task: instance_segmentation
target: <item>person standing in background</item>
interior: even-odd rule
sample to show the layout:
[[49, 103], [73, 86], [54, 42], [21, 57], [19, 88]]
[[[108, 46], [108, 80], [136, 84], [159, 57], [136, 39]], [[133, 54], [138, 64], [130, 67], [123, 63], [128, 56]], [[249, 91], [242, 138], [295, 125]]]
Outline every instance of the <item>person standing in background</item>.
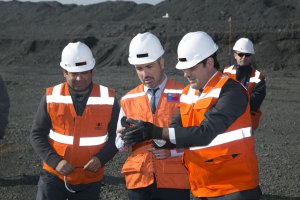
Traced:
[[7, 91], [5, 83], [0, 74], [0, 139], [2, 139], [4, 137], [7, 125], [8, 125], [8, 118], [9, 114], [10, 102], [9, 96]]
[[57, 85], [46, 89], [46, 95], [43, 96], [34, 119], [30, 136], [30, 141], [34, 149], [43, 161], [43, 166], [38, 184], [37, 200], [98, 200], [101, 189], [101, 181], [104, 175], [104, 165], [113, 158], [117, 151], [114, 143], [115, 139], [117, 122], [119, 110], [119, 105], [113, 89], [92, 82], [93, 69], [95, 65], [95, 60], [89, 47], [80, 41], [75, 43], [70, 43], [63, 49], [60, 66], [63, 68], [63, 72], [66, 82]]
[[234, 53], [234, 57], [236, 64], [229, 67], [225, 67], [223, 72], [235, 80], [239, 81], [247, 90], [249, 94], [250, 98], [250, 105], [252, 124], [252, 129], [255, 130], [258, 128], [260, 119], [262, 114], [260, 107], [266, 95], [266, 87], [265, 76], [260, 72], [253, 66], [253, 57], [255, 53], [252, 41], [247, 38], [240, 38], [235, 44], [233, 48]]
[[[121, 107], [118, 124], [118, 130], [123, 126], [127, 126], [125, 121], [122, 125], [122, 120], [124, 116], [139, 120], [150, 122], [160, 127], [169, 126], [172, 116], [178, 112], [179, 104], [179, 99], [184, 86], [177, 82], [169, 79], [164, 72], [165, 65], [163, 56], [164, 50], [158, 38], [150, 32], [137, 34], [131, 41], [129, 48], [129, 56], [128, 60], [131, 65], [134, 65], [137, 75], [142, 83], [122, 97], [120, 102]], [[153, 200], [157, 199], [164, 200], [190, 200], [190, 192], [187, 171], [183, 165], [182, 158], [183, 150], [169, 148], [161, 149], [160, 147], [168, 143], [164, 140], [147, 140], [138, 144], [133, 144], [130, 146], [132, 151], [122, 168], [122, 172], [125, 176], [126, 184], [128, 191], [129, 199], [134, 200]], [[116, 136], [116, 146], [121, 151], [127, 148], [124, 144], [121, 133]]]

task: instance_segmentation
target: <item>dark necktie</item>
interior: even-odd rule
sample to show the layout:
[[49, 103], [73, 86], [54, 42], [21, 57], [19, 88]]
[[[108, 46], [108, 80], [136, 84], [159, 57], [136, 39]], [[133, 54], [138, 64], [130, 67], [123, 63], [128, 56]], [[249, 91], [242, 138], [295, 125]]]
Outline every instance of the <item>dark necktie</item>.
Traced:
[[198, 95], [200, 98], [201, 93], [202, 95], [203, 89], [199, 89], [199, 93]]
[[155, 95], [155, 94], [158, 90], [160, 88], [155, 88], [157, 89], [149, 89], [151, 93], [152, 97], [151, 95], [150, 104], [152, 112], [153, 113], [157, 112], [156, 111]]

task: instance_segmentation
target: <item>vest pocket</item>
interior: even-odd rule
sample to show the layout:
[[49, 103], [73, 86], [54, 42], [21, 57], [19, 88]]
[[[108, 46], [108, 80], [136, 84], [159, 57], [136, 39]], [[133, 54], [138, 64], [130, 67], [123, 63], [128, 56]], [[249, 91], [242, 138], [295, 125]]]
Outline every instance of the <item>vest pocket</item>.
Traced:
[[192, 105], [185, 105], [184, 107], [180, 107], [180, 111], [181, 115], [188, 115], [191, 109], [192, 109]]
[[48, 107], [48, 112], [52, 122], [52, 125], [55, 129], [56, 127], [63, 128], [65, 131], [66, 125], [66, 115], [69, 113], [66, 113], [64, 105], [59, 104], [57, 105], [53, 104], [49, 104]]
[[142, 154], [130, 155], [124, 164], [122, 169], [121, 173], [125, 175], [128, 174], [133, 173], [137, 173], [142, 172], [144, 167], [145, 167], [146, 157], [147, 159], [147, 154], [145, 153], [140, 153]]
[[176, 158], [175, 159], [173, 158], [174, 159], [164, 161], [163, 166], [163, 170], [165, 174], [187, 174], [187, 171], [183, 164], [181, 157], [180, 159]]
[[213, 165], [217, 164], [221, 164], [223, 162], [229, 161], [233, 159], [238, 156], [240, 155], [238, 154], [233, 154], [229, 155], [223, 155], [210, 159], [206, 160], [204, 163], [207, 165], [213, 164]]
[[63, 144], [58, 142], [54, 142], [53, 140], [50, 140], [50, 144], [54, 150], [55, 150], [57, 154], [65, 159], [67, 159], [65, 158], [69, 155], [66, 155], [68, 145], [67, 144]]

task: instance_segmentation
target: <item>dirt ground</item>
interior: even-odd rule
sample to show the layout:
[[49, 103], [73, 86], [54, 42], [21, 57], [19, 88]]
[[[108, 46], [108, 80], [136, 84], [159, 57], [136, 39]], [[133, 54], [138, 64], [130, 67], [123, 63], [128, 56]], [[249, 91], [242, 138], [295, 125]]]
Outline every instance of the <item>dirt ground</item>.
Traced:
[[[259, 162], [261, 185], [264, 194], [263, 199], [268, 199], [297, 200], [300, 196], [299, 156], [300, 149], [299, 142], [299, 132], [300, 128], [299, 121], [300, 116], [299, 89], [293, 86], [300, 85], [300, 70], [291, 72], [286, 70], [276, 71], [277, 72], [269, 71], [264, 72], [267, 76], [267, 86], [268, 90], [266, 98], [262, 108], [264, 115], [261, 122], [260, 127], [255, 134], [256, 144], [256, 149]], [[0, 141], [0, 199], [34, 199], [38, 179], [38, 175], [41, 165], [39, 158], [35, 154], [28, 141], [32, 119], [38, 105], [39, 99], [47, 86], [58, 83], [62, 78], [62, 73], [60, 69], [49, 72], [41, 72], [44, 70], [30, 71], [26, 71], [17, 74], [19, 66], [2, 69], [1, 73], [5, 79], [11, 100], [11, 105], [10, 122], [5, 139]], [[105, 199], [127, 199], [123, 178], [120, 172], [121, 167], [127, 155], [117, 154], [113, 161], [109, 162], [107, 165], [104, 190], [101, 196]], [[97, 70], [94, 76], [94, 80], [100, 80], [100, 84], [109, 85], [114, 88], [120, 88], [119, 93], [124, 93], [127, 87], [131, 88], [137, 83], [138, 79], [132, 80], [131, 76], [123, 76], [122, 81], [119, 80], [119, 75], [124, 73], [129, 70], [126, 67], [117, 69], [112, 72], [108, 69]], [[171, 76], [184, 82], [181, 73]], [[135, 74], [132, 68], [131, 73]]]
[[[119, 97], [139, 83], [132, 67], [128, 66], [127, 59], [128, 44], [133, 35], [144, 30], [150, 30], [159, 36], [165, 45], [166, 50], [167, 72], [170, 77], [178, 80], [183, 83], [187, 83], [180, 71], [175, 70], [173, 66], [176, 61], [176, 50], [178, 42], [187, 31], [201, 30], [209, 32], [220, 46], [220, 52], [219, 56], [221, 65], [226, 65], [230, 62], [228, 56], [228, 32], [222, 30], [227, 28], [227, 19], [231, 14], [236, 20], [233, 25], [232, 40], [242, 36], [250, 37], [255, 42], [256, 56], [256, 63], [260, 71], [265, 74], [267, 85], [267, 95], [262, 107], [263, 115], [259, 129], [255, 133], [256, 151], [258, 156], [260, 175], [260, 183], [263, 193], [262, 200], [293, 200], [300, 199], [300, 138], [299, 134], [300, 126], [300, 102], [299, 98], [300, 74], [300, 32], [299, 1], [288, 0], [284, 1], [247, 1], [241, 4], [234, 0], [227, 1], [195, 1], [169, 0], [155, 6], [125, 2], [106, 3], [93, 6], [66, 6], [56, 3], [40, 3], [0, 2], [0, 73], [5, 82], [9, 93], [11, 106], [8, 127], [4, 139], [0, 140], [0, 200], [28, 200], [35, 199], [39, 171], [42, 163], [28, 142], [33, 117], [45, 88], [63, 81], [63, 76], [59, 64], [61, 50], [68, 42], [81, 39], [90, 45], [97, 59], [97, 64], [94, 76], [94, 81], [110, 87], [115, 88]], [[127, 199], [125, 185], [120, 170], [126, 158], [126, 154], [117, 154], [113, 160], [107, 163], [103, 191], [101, 195], [101, 199]], [[155, 17], [164, 15], [167, 9], [175, 17], [168, 22], [159, 20]], [[196, 11], [202, 7], [201, 14]], [[236, 15], [241, 15], [238, 22]], [[205, 20], [199, 18], [202, 14]], [[231, 6], [236, 9], [230, 11]], [[193, 21], [197, 17], [200, 21]], [[249, 22], [247, 26], [244, 22]]]

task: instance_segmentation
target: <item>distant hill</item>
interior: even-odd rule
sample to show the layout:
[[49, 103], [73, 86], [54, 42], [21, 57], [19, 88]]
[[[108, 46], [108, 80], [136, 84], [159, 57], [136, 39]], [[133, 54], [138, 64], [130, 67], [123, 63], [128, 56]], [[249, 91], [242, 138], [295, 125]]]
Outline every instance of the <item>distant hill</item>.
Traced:
[[[68, 42], [79, 40], [86, 42], [92, 49], [95, 55], [98, 65], [102, 67], [127, 65], [128, 47], [131, 38], [139, 32], [150, 31], [157, 35], [162, 41], [166, 49], [166, 57], [168, 65], [172, 66], [176, 64], [176, 54], [178, 42], [186, 32], [201, 30], [210, 33], [220, 47], [219, 58], [222, 65], [230, 65], [229, 50], [237, 39], [241, 37], [249, 37], [255, 44], [257, 66], [267, 67], [276, 70], [288, 67], [299, 68], [300, 43], [300, 0], [251, 0], [243, 2], [236, 0], [216, 0], [212, 1], [204, 0], [166, 0], [156, 5], [142, 4], [121, 1], [115, 2], [107, 2], [85, 6], [65, 5], [55, 2], [41, 2], [37, 3], [13, 1], [9, 2], [0, 2], [0, 66], [12, 65], [35, 66], [45, 65], [49, 66], [58, 65], [62, 49]], [[231, 41], [229, 41], [229, 17], [231, 17]], [[162, 18], [167, 12], [170, 18]]]

